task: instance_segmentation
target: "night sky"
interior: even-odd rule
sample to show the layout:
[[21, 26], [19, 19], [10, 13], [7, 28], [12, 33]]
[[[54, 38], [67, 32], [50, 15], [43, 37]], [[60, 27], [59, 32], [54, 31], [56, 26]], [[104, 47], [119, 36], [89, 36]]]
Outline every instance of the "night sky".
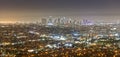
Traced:
[[29, 14], [44, 15], [69, 15], [73, 16], [71, 15], [84, 16], [119, 16], [120, 14], [120, 10], [119, 12], [120, 8], [120, 0], [0, 0], [0, 13], [1, 11], [0, 15], [20, 15]]

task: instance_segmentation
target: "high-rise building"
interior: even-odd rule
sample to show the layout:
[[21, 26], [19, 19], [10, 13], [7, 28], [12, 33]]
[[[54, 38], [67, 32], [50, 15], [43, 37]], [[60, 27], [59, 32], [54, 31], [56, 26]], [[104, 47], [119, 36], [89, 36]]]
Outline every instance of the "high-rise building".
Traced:
[[59, 17], [57, 20], [58, 20], [58, 25], [60, 25], [61, 21]]
[[93, 25], [94, 24], [91, 20], [87, 20], [85, 19], [81, 21], [81, 25]]
[[47, 21], [47, 19], [43, 18], [42, 17], [41, 22], [43, 25], [46, 25]]

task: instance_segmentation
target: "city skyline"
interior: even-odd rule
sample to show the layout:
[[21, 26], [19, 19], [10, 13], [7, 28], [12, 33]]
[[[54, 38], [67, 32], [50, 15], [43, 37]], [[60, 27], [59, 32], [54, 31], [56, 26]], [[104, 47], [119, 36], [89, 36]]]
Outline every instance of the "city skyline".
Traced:
[[[112, 22], [116, 22], [112, 20], [112, 19], [119, 20], [120, 12], [119, 13], [120, 7], [119, 0], [49, 0], [51, 1], [45, 0], [18, 0], [20, 1], [16, 0], [9, 0], [3, 1], [1, 0], [0, 3], [0, 16], [22, 16], [20, 15], [24, 16], [28, 15], [33, 16], [62, 16], [60, 15], [65, 16], [92, 16], [90, 17], [95, 16], [100, 16], [100, 18], [99, 17], [95, 19], [93, 17], [93, 20], [102, 20], [100, 19], [107, 21]], [[9, 19], [0, 18], [1, 21], [25, 21], [23, 20], [27, 21], [25, 20], [29, 21], [33, 21], [33, 20], [33, 19]], [[116, 19], [113, 17], [110, 16], [116, 16], [118, 17]], [[112, 18], [108, 18], [109, 16]], [[34, 20], [37, 20], [39, 19], [34, 19]], [[104, 17], [101, 18], [101, 16], [102, 16]], [[105, 17], [106, 19], [103, 18]]]
[[[50, 16], [52, 17], [46, 16], [0, 16], [0, 23], [14, 23], [18, 22], [23, 23], [31, 23], [41, 22], [42, 19], [50, 19], [54, 20], [57, 19], [55, 20], [60, 19], [62, 20], [64, 17], [67, 21], [68, 19], [80, 21], [85, 20], [90, 20], [96, 23], [120, 23], [120, 16]], [[33, 22], [33, 21], [34, 21], [35, 22]]]

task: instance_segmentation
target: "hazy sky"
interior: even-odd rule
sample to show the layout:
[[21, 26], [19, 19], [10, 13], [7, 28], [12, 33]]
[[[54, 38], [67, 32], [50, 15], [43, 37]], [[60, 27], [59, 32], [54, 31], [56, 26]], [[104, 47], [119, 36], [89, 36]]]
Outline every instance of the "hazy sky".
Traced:
[[120, 14], [120, 0], [0, 0], [0, 13], [1, 17], [3, 15], [23, 15], [27, 14], [26, 15], [30, 14], [33, 15], [31, 14], [35, 15], [33, 14], [40, 15], [76, 15], [80, 16], [78, 15], [83, 16], [119, 16]]
[[0, 0], [0, 10], [3, 11], [3, 10], [6, 11], [4, 10], [9, 11], [18, 11], [22, 12], [26, 11], [24, 12], [29, 11], [34, 12], [38, 12], [42, 14], [42, 13], [45, 14], [54, 14], [52, 15], [57, 14], [65, 15], [63, 14], [68, 15], [75, 15], [73, 14], [77, 15], [81, 14], [82, 15], [119, 15], [120, 13], [120, 2], [119, 4], [120, 0]]

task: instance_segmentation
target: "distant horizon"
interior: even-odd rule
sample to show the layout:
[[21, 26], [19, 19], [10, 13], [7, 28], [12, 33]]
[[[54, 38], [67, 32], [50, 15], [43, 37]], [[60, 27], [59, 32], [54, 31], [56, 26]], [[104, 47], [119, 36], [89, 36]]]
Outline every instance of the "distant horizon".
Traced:
[[[84, 17], [78, 19], [87, 19], [94, 20], [96, 22], [114, 22], [112, 23], [119, 22], [120, 20], [120, 5], [119, 7], [120, 3], [119, 4], [120, 0], [1, 0], [0, 3], [0, 21], [15, 21], [30, 22], [37, 21], [40, 19], [36, 17], [39, 16], [37, 17], [42, 16], [82, 16]], [[24, 18], [25, 16], [32, 17], [37, 16], [34, 18]], [[20, 16], [22, 17], [19, 17]]]
[[[88, 20], [90, 20], [94, 22], [101, 23], [120, 23], [120, 16], [54, 16], [50, 17], [51, 18], [55, 19], [60, 18], [66, 17], [64, 18], [68, 19], [79, 20], [85, 20], [83, 19]], [[49, 19], [49, 18], [49, 16], [29, 16], [25, 15], [27, 16], [23, 15], [24, 16], [2, 16], [4, 17], [0, 16], [0, 24], [1, 22], [6, 23], [4, 22], [8, 23], [6, 22], [10, 23], [8, 22], [15, 22], [13, 23], [18, 22], [25, 22], [23, 23], [28, 22], [41, 22], [39, 21], [43, 18], [45, 18]]]

